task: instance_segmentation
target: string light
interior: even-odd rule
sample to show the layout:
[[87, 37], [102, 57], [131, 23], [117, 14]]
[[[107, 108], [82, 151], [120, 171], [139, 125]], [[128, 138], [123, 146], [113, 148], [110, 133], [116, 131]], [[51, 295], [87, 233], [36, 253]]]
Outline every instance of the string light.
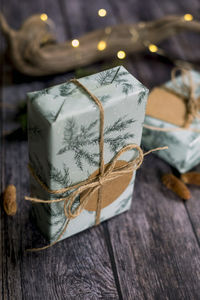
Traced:
[[100, 17], [105, 17], [107, 13], [108, 12], [104, 9], [99, 9], [98, 14]]
[[74, 39], [74, 41], [73, 39], [71, 43], [74, 48], [78, 47], [79, 45], [79, 40], [78, 39]]
[[127, 56], [126, 55], [125, 51], [120, 50], [120, 51], [117, 52], [117, 56], [119, 59], [123, 59]]
[[158, 47], [156, 45], [152, 44], [151, 43], [148, 47], [149, 51], [155, 53], [153, 52], [157, 52], [158, 51]]
[[44, 13], [40, 15], [40, 19], [43, 21], [47, 21], [48, 17], [47, 14]]
[[[150, 44], [149, 41], [143, 41], [144, 45], [148, 48], [150, 52], [155, 53], [168, 57], [163, 50], [159, 48], [154, 44]], [[107, 47], [107, 42], [108, 37], [106, 37], [105, 36], [105, 40], [100, 40], [97, 45], [97, 49], [100, 51], [102, 51], [106, 49]], [[129, 28], [129, 31], [132, 37], [131, 38], [131, 39], [133, 42], [137, 41], [139, 37], [139, 33], [133, 28]], [[119, 60], [125, 59], [126, 55], [125, 51], [121, 50], [117, 52], [117, 56]], [[104, 8], [100, 9], [99, 8], [98, 14], [100, 17], [104, 17], [108, 14], [107, 13], [106, 9], [102, 9]], [[183, 17], [184, 21], [192, 21], [193, 19], [193, 15], [189, 14], [185, 14]], [[78, 39], [74, 39], [71, 43], [74, 48], [78, 47], [79, 45], [80, 44]], [[108, 36], [111, 34], [112, 30], [112, 28], [111, 27], [107, 27], [106, 26], [105, 31], [106, 36]], [[48, 18], [47, 14], [44, 13], [40, 15], [40, 19], [43, 21], [47, 21]], [[146, 24], [142, 22], [141, 21], [138, 25], [138, 27], [142, 28], [146, 26]], [[176, 61], [172, 61], [175, 63], [176, 65]]]
[[101, 51], [105, 50], [107, 46], [106, 42], [102, 40], [98, 43], [97, 48], [100, 52]]
[[192, 21], [193, 20], [193, 16], [190, 14], [185, 14], [184, 16], [184, 20], [187, 21]]
[[[166, 56], [162, 49], [160, 49], [154, 44], [149, 44], [149, 41], [145, 42], [147, 43], [144, 43], [147, 48], [148, 46], [149, 51], [153, 53], [157, 53]], [[105, 40], [100, 40], [97, 45], [97, 49], [100, 51], [104, 51], [107, 47], [107, 43], [106, 42], [107, 38], [105, 36]], [[131, 36], [131, 40], [135, 42], [136, 41], [138, 40], [139, 36], [138, 32], [133, 28], [130, 28], [129, 31], [132, 37]], [[118, 59], [125, 59], [126, 55], [125, 51], [121, 50], [117, 52], [117, 55]], [[98, 14], [100, 17], [104, 17], [108, 14], [107, 13], [106, 9], [102, 9], [104, 8], [98, 10]], [[186, 21], [192, 21], [193, 19], [193, 15], [189, 14], [185, 14], [182, 18]], [[74, 39], [71, 43], [74, 48], [79, 47], [79, 43], [80, 44], [78, 39]], [[47, 21], [48, 17], [47, 14], [44, 13], [40, 15], [40, 19], [43, 21]], [[110, 35], [112, 30], [111, 27], [106, 27], [105, 29], [105, 33], [106, 35]], [[145, 23], [144, 22], [140, 22], [138, 26], [138, 27], [142, 28], [145, 27]]]

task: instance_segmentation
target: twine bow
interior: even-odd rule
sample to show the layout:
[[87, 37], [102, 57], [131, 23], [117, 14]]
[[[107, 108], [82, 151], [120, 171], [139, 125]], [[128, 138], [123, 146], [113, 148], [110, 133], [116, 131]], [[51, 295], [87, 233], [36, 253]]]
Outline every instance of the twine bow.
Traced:
[[[58, 242], [61, 238], [65, 231], [71, 219], [75, 218], [80, 215], [84, 208], [87, 204], [90, 198], [98, 190], [98, 197], [96, 210], [96, 214], [95, 225], [99, 224], [100, 220], [101, 207], [102, 199], [102, 185], [107, 182], [111, 181], [123, 175], [137, 170], [143, 162], [144, 156], [154, 151], [166, 149], [169, 147], [162, 147], [150, 150], [144, 154], [142, 150], [139, 145], [133, 144], [127, 145], [120, 149], [118, 153], [114, 157], [111, 162], [109, 166], [105, 169], [104, 160], [104, 110], [102, 105], [98, 98], [94, 95], [83, 85], [76, 79], [72, 79], [71, 81], [78, 86], [85, 92], [89, 95], [92, 100], [96, 103], [99, 109], [100, 113], [100, 135], [99, 142], [100, 164], [99, 174], [93, 178], [89, 178], [75, 185], [56, 190], [50, 190], [39, 178], [36, 174], [33, 168], [29, 164], [29, 169], [32, 175], [41, 186], [46, 191], [51, 194], [62, 194], [71, 191], [70, 195], [58, 199], [48, 200], [44, 200], [32, 197], [25, 197], [25, 201], [26, 200], [32, 201], [38, 203], [54, 203], [64, 201], [64, 213], [66, 218], [66, 222], [64, 227], [59, 235], [56, 240], [52, 243], [46, 246], [40, 248], [28, 249], [28, 251], [38, 251], [43, 250], [52, 246]], [[117, 166], [116, 168], [116, 163], [119, 157], [125, 152], [134, 149], [138, 151], [138, 156], [128, 162], [122, 166]], [[83, 191], [87, 191], [81, 199], [79, 205], [73, 209], [73, 206], [77, 198]]]

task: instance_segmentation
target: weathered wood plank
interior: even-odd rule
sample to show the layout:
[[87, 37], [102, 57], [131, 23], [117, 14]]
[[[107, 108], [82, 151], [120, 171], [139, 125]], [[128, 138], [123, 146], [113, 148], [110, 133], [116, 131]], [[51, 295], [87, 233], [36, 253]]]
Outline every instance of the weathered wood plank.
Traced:
[[[3, 157], [1, 163], [2, 171], [1, 175], [2, 185], [2, 189], [9, 183], [15, 184], [17, 188], [17, 196], [19, 209], [16, 215], [12, 218], [7, 217], [3, 211], [1, 211], [1, 233], [2, 241], [1, 245], [2, 269], [2, 299], [91, 299], [118, 299], [118, 295], [117, 291], [102, 227], [98, 227], [87, 231], [62, 242], [47, 251], [39, 253], [27, 253], [23, 251], [28, 247], [32, 247], [47, 243], [40, 235], [33, 224], [31, 224], [29, 217], [30, 204], [23, 200], [24, 195], [29, 192], [28, 183], [27, 158], [27, 142], [11, 141], [4, 139], [2, 145], [1, 153]], [[45, 12], [56, 21], [59, 39], [70, 38], [64, 30], [63, 32], [64, 25], [63, 18], [66, 13], [59, 11], [63, 6], [54, 1], [35, 1], [31, 4], [24, 1], [17, 5], [15, 1], [9, 0], [5, 8], [4, 12], [7, 18], [15, 28], [23, 21], [25, 17], [35, 12]], [[15, 72], [13, 77], [12, 67], [8, 70], [11, 74], [4, 75], [3, 102], [7, 102], [15, 104], [25, 97], [26, 92], [66, 80], [66, 75], [46, 78], [42, 80], [34, 80], [30, 78], [26, 78]], [[12, 121], [15, 111], [10, 111], [3, 109], [3, 118], [2, 131], [9, 131], [16, 127], [16, 123]], [[14, 15], [18, 15], [18, 18], [13, 18]], [[67, 17], [73, 18], [73, 14]], [[5, 68], [7, 68], [7, 62], [5, 62]]]
[[[200, 191], [200, 187], [191, 185], [187, 186], [189, 187], [191, 194], [192, 198], [185, 204], [188, 214], [191, 223], [195, 234], [200, 246], [200, 218], [199, 205]], [[200, 172], [200, 165], [197, 166], [197, 167], [192, 170], [195, 171]]]
[[[2, 102], [2, 90], [3, 72], [3, 65], [4, 57], [3, 53], [5, 48], [5, 44], [4, 41], [1, 41], [0, 46], [0, 66], [1, 64], [0, 73], [0, 106]], [[1, 269], [0, 276], [0, 287], [1, 293], [0, 295], [2, 295], [3, 291], [3, 283], [2, 285], [3, 279], [3, 271], [2, 273], [3, 267], [3, 262], [2, 247], [0, 247], [0, 271]], [[0, 245], [2, 245], [3, 241], [3, 230], [1, 220], [0, 222]], [[3, 154], [1, 146], [2, 144], [2, 135], [0, 134], [0, 161], [4, 160], [3, 159]], [[3, 115], [2, 116], [2, 111], [0, 108], [0, 133], [2, 132], [2, 120], [1, 122]], [[3, 167], [1, 163], [0, 165], [0, 174], [4, 173], [3, 172]], [[2, 190], [3, 177], [2, 179], [1, 177], [0, 184], [0, 190]], [[0, 208], [0, 221], [1, 219], [2, 209], [2, 205]], [[2, 194], [0, 197], [0, 201], [2, 198]]]

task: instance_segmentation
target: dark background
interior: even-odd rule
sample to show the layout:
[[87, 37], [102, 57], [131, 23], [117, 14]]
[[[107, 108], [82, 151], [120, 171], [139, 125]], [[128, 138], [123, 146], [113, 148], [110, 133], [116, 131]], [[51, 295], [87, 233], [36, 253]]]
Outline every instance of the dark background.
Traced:
[[[18, 212], [14, 217], [8, 217], [0, 208], [0, 283], [2, 299], [97, 299], [198, 299], [200, 294], [200, 221], [199, 200], [200, 192], [198, 188], [191, 187], [192, 199], [185, 203], [161, 185], [161, 174], [173, 171], [170, 166], [153, 155], [148, 157], [137, 174], [131, 210], [100, 225], [61, 242], [48, 250], [37, 253], [26, 253], [24, 248], [45, 245], [46, 243], [30, 220], [29, 215], [31, 204], [24, 201], [23, 196], [29, 193], [27, 162], [27, 142], [18, 138], [9, 139], [4, 135], [20, 126], [14, 121], [16, 110], [8, 109], [3, 105], [0, 112], [1, 149], [0, 154], [1, 187], [2, 192], [7, 184], [15, 184], [17, 188]], [[136, 0], [103, 0], [99, 1], [91, 0], [28, 0], [1, 0], [1, 10], [12, 27], [17, 29], [28, 16], [37, 13], [45, 13], [55, 22], [58, 41], [76, 38], [87, 32], [122, 22], [135, 22], [153, 20], [169, 14], [183, 15], [187, 13], [192, 13], [195, 19], [200, 20], [200, 0], [166, 0]], [[41, 78], [33, 78], [25, 76], [14, 70], [8, 56], [4, 55], [6, 43], [2, 35], [0, 35], [1, 77], [0, 99], [2, 103], [18, 104], [25, 99], [27, 92], [53, 85], [87, 72], [96, 72], [103, 68], [109, 68], [112, 63], [119, 63], [114, 59], [60, 75]], [[173, 66], [170, 62], [146, 51], [145, 53], [130, 56], [122, 62], [130, 72], [149, 88], [162, 83], [170, 78], [170, 72]], [[160, 45], [171, 57], [199, 62], [200, 36], [191, 33], [178, 35]], [[104, 18], [100, 18], [97, 13], [99, 8], [105, 8], [108, 15]]]

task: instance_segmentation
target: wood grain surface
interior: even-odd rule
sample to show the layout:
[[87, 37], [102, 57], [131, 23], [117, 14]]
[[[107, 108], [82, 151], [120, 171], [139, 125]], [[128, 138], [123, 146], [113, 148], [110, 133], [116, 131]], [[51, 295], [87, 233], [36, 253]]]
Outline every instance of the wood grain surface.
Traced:
[[[58, 299], [74, 300], [107, 299], [139, 300], [148, 299], [168, 299], [173, 300], [192, 299], [196, 300], [200, 298], [200, 211], [199, 207], [200, 189], [190, 186], [192, 198], [185, 204], [161, 184], [161, 174], [173, 171], [165, 162], [153, 155], [146, 158], [141, 168], [137, 173], [131, 210], [100, 225], [63, 241], [48, 250], [37, 253], [26, 253], [25, 248], [43, 246], [46, 242], [30, 219], [31, 204], [24, 201], [23, 196], [29, 193], [29, 181], [27, 167], [27, 140], [9, 139], [4, 135], [19, 126], [15, 119], [17, 105], [26, 98], [26, 93], [62, 82], [69, 78], [89, 72], [95, 72], [112, 66], [119, 62], [115, 59], [90, 66], [84, 70], [80, 69], [61, 75], [42, 78], [29, 78], [15, 71], [5, 53], [6, 43], [2, 35], [0, 35], [0, 96], [0, 102], [12, 104], [13, 108], [0, 107], [0, 129], [1, 133], [0, 152], [1, 191], [9, 184], [15, 184], [17, 189], [18, 211], [14, 217], [8, 217], [4, 212], [1, 200], [0, 217], [0, 276], [1, 300]], [[169, 14], [180, 14], [191, 13], [198, 19], [200, 14], [200, 0], [168, 0], [164, 1], [154, 0], [95, 0], [20, 0], [1, 0], [0, 9], [12, 27], [18, 28], [25, 18], [32, 14], [45, 12], [56, 24], [55, 30], [58, 40], [72, 39], [92, 30], [124, 22], [148, 21]], [[173, 65], [155, 55], [150, 55], [148, 52], [144, 55], [129, 56], [123, 63], [131, 73], [144, 83], [147, 87], [151, 88], [169, 79], [171, 69]], [[194, 34], [182, 34], [162, 44], [173, 57], [200, 61], [200, 38]], [[97, 11], [102, 7], [107, 9], [108, 15], [104, 18], [98, 18]], [[200, 170], [198, 165], [195, 170]]]

